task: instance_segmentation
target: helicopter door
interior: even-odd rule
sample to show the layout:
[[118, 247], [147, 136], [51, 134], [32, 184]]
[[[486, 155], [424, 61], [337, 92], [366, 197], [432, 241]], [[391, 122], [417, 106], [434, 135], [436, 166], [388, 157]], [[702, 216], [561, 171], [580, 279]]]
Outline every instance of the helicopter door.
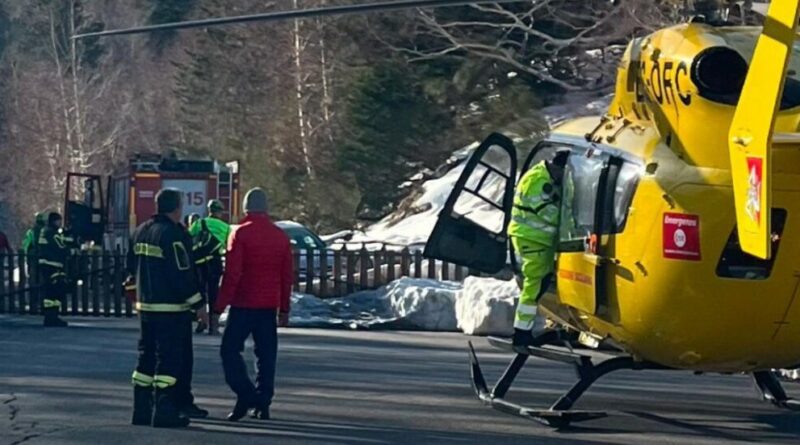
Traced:
[[602, 256], [602, 234], [608, 232], [609, 223], [614, 213], [607, 211], [610, 202], [613, 202], [613, 189], [609, 190], [609, 174], [612, 164], [617, 165], [620, 160], [614, 160], [604, 153], [590, 148], [584, 153], [576, 152], [571, 155], [564, 173], [559, 234], [558, 257], [556, 277], [559, 297], [562, 303], [589, 314], [595, 314], [599, 303], [606, 302], [603, 298], [606, 260]]
[[506, 264], [508, 254], [506, 228], [509, 223], [517, 172], [516, 150], [511, 140], [503, 135], [493, 133], [479, 146], [465, 164], [462, 172], [439, 215], [437, 222], [425, 247], [424, 255], [429, 258], [437, 259], [461, 265], [486, 273], [493, 274], [501, 271]]

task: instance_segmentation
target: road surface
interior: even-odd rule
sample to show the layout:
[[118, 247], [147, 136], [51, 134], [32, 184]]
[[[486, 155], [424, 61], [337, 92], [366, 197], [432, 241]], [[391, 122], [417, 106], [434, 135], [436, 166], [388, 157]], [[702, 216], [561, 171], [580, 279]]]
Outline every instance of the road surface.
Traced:
[[[0, 316], [0, 444], [164, 444], [258, 443], [291, 444], [622, 444], [662, 444], [797, 443], [800, 438], [800, 415], [779, 411], [757, 400], [749, 379], [744, 376], [696, 376], [682, 372], [621, 372], [608, 376], [592, 388], [577, 408], [610, 410], [610, 416], [557, 431], [488, 409], [477, 402], [469, 385], [465, 335], [401, 332], [364, 332], [288, 329], [281, 332], [277, 395], [269, 422], [250, 420], [234, 424], [222, 420], [234, 401], [224, 382], [218, 353], [219, 337], [195, 336], [195, 392], [199, 404], [211, 411], [212, 419], [196, 421], [186, 430], [160, 430], [129, 425], [131, 397], [130, 375], [135, 361], [136, 320], [74, 318], [70, 329], [41, 329], [37, 318]], [[570, 367], [532, 358], [508, 397], [531, 405], [553, 400], [575, 378]], [[488, 380], [495, 380], [510, 357], [489, 348], [483, 338], [475, 341]], [[790, 392], [800, 393], [800, 385], [789, 386]]]

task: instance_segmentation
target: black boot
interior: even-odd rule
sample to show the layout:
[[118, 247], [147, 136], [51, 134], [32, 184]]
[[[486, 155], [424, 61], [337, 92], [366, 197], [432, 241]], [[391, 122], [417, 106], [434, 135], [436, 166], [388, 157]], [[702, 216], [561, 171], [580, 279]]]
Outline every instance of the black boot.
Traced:
[[251, 404], [241, 399], [237, 399], [236, 405], [232, 411], [228, 414], [227, 419], [230, 421], [236, 422], [246, 416], [249, 410], [252, 406]]
[[255, 419], [262, 420], [270, 420], [270, 408], [268, 404], [260, 405], [253, 409], [251, 417]]
[[155, 394], [155, 405], [152, 420], [152, 427], [169, 428], [177, 428], [189, 426], [190, 422], [188, 417], [182, 416], [174, 404], [172, 394], [172, 388], [167, 388], [163, 389], [156, 389]]
[[67, 327], [68, 323], [59, 318], [58, 314], [59, 308], [57, 307], [52, 307], [43, 309], [44, 319], [43, 323], [44, 327]]
[[134, 386], [134, 403], [132, 419], [132, 425], [148, 426], [152, 424], [153, 410], [153, 391], [152, 387], [138, 386]]
[[186, 417], [191, 418], [204, 418], [208, 417], [209, 413], [207, 410], [202, 409], [192, 402], [190, 405], [183, 406], [179, 409], [180, 413]]

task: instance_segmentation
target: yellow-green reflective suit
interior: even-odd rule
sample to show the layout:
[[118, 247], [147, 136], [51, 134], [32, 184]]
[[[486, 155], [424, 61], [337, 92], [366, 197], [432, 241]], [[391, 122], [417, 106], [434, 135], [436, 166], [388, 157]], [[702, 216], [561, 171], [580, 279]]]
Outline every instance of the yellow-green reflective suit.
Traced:
[[508, 232], [515, 250], [522, 261], [523, 286], [516, 312], [514, 325], [515, 329], [532, 330], [537, 310], [537, 301], [543, 292], [544, 282], [553, 273], [559, 218], [559, 193], [554, 184], [544, 161], [527, 170], [517, 186]]

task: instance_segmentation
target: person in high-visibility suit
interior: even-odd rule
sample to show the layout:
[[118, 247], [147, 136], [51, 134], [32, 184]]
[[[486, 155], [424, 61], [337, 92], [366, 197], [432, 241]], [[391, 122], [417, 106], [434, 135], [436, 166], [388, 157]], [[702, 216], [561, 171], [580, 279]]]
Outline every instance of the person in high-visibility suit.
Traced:
[[175, 189], [163, 189], [156, 196], [157, 214], [137, 228], [131, 238], [127, 261], [128, 274], [135, 280], [137, 297], [136, 308], [140, 315], [141, 331], [138, 362], [132, 377], [134, 388], [134, 407], [132, 421], [133, 425], [151, 425], [155, 427], [182, 427], [190, 424], [189, 417], [205, 417], [209, 413], [194, 405], [191, 390], [192, 355], [191, 310], [202, 301], [191, 259], [191, 240], [181, 224], [181, 192]]
[[41, 231], [45, 226], [47, 221], [47, 214], [44, 212], [36, 212], [34, 226], [26, 231], [21, 246], [22, 250], [26, 255], [33, 254], [36, 248], [37, 248], [39, 235]]
[[[200, 277], [200, 287], [209, 308], [213, 308], [216, 301], [223, 272], [223, 258], [225, 254], [231, 229], [229, 224], [223, 220], [224, 205], [218, 200], [209, 200], [207, 207], [209, 216], [193, 222], [189, 229], [189, 233], [193, 239], [193, 246], [194, 258]], [[209, 311], [205, 305], [198, 312], [198, 325], [195, 332], [200, 333], [207, 328], [212, 335], [218, 326], [218, 316]], [[209, 322], [209, 313], [213, 314]]]
[[52, 211], [47, 217], [47, 224], [40, 232], [38, 243], [38, 265], [39, 275], [44, 286], [44, 293], [42, 300], [43, 326], [48, 327], [66, 327], [67, 323], [59, 318], [59, 313], [68, 288], [68, 280], [66, 268], [66, 264], [69, 248], [65, 242], [60, 231], [62, 219], [60, 214]]
[[515, 314], [513, 342], [514, 346], [523, 346], [532, 344], [535, 336], [544, 329], [545, 318], [537, 309], [537, 302], [549, 285], [554, 269], [560, 214], [561, 185], [564, 169], [569, 153], [565, 151], [558, 151], [552, 160], [540, 162], [529, 169], [522, 177], [517, 186], [513, 204], [511, 221], [507, 231], [517, 255], [521, 258], [522, 288]]

